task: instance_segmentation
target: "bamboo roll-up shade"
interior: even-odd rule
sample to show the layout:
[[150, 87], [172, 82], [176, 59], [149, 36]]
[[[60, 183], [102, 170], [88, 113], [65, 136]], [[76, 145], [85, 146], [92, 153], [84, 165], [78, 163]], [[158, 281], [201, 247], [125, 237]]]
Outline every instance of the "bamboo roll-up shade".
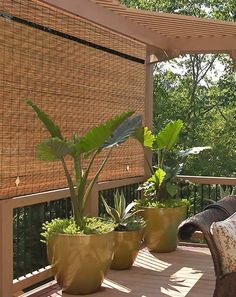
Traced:
[[[26, 104], [26, 99], [31, 99], [46, 111], [62, 128], [63, 134], [69, 138], [74, 131], [79, 135], [83, 135], [89, 128], [110, 118], [124, 111], [133, 110], [144, 116], [145, 70], [144, 58], [145, 54], [145, 47], [141, 44], [103, 29], [88, 22], [55, 9], [42, 5], [39, 1], [11, 0], [0, 0], [0, 7], [0, 171], [0, 199], [61, 188], [68, 186], [60, 162], [48, 163], [38, 160], [36, 156], [36, 145], [43, 139], [50, 137], [34, 113]], [[144, 165], [143, 150], [135, 140], [130, 140], [114, 150], [112, 156], [101, 174], [100, 181], [106, 181], [144, 175]], [[96, 159], [92, 173], [93, 174], [103, 159], [104, 153]], [[83, 160], [83, 166], [87, 166], [86, 160]], [[73, 164], [67, 159], [71, 169]]]

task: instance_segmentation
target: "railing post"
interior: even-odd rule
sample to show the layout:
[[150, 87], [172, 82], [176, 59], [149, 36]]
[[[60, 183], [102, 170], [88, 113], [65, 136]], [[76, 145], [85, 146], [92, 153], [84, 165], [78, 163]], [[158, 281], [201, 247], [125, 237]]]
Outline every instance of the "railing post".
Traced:
[[0, 297], [13, 297], [13, 209], [11, 204], [11, 200], [0, 200]]

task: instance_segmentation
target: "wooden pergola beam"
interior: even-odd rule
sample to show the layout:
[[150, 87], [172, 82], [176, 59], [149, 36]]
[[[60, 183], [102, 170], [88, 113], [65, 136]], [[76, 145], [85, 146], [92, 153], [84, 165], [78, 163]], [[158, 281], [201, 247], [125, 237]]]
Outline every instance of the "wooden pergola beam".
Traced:
[[[148, 51], [151, 53], [149, 61], [146, 62], [151, 64], [155, 63], [165, 61], [178, 57], [181, 53], [179, 50], [174, 49], [168, 50], [161, 49], [157, 48], [159, 49], [152, 49]], [[149, 50], [149, 47], [148, 48]]]
[[188, 37], [182, 38], [184, 37], [178, 38], [179, 37], [173, 38], [169, 38], [169, 48], [174, 48], [178, 49], [182, 52], [203, 52], [226, 52], [226, 53], [230, 51], [236, 50], [236, 36], [218, 36], [200, 37], [200, 36], [196, 38]]

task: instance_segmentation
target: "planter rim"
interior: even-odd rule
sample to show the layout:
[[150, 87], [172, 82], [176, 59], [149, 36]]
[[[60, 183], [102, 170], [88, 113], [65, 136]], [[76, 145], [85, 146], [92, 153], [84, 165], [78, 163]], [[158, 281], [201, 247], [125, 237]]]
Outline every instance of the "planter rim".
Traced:
[[102, 233], [87, 234], [79, 233], [74, 234], [70, 234], [55, 232], [51, 232], [52, 235], [66, 236], [71, 237], [78, 237], [76, 236], [85, 237], [89, 237], [100, 236], [109, 234], [114, 232], [114, 229], [108, 232]]
[[125, 231], [114, 230], [115, 233], [128, 233], [141, 231], [145, 229], [145, 227], [135, 230], [123, 230]]
[[142, 206], [139, 208], [146, 209], [172, 209], [181, 208], [185, 208], [188, 206], [186, 205], [180, 205], [182, 206], [170, 207], [154, 207]]

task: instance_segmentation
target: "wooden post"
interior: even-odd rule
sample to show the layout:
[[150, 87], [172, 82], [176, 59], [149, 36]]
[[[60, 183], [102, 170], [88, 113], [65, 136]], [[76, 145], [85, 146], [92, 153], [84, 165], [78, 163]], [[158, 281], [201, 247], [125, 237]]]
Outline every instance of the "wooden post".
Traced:
[[99, 192], [97, 184], [96, 183], [93, 187], [92, 191], [91, 191], [87, 208], [87, 214], [93, 216], [98, 216], [99, 209], [98, 208], [98, 200]]
[[[151, 130], [153, 127], [153, 63], [150, 63], [151, 55], [147, 50], [146, 59], [146, 68], [145, 89], [145, 126], [149, 127]], [[144, 155], [145, 153], [145, 158], [150, 162], [148, 163], [152, 164], [152, 154], [150, 150], [146, 149], [145, 148]], [[144, 168], [145, 172], [145, 176], [146, 178], [150, 176], [150, 170], [148, 165], [146, 161], [145, 162]]]
[[89, 198], [89, 201], [87, 209], [87, 213], [88, 215], [97, 216], [99, 211], [98, 207], [99, 207], [98, 199], [99, 197], [99, 191], [116, 188], [124, 186], [142, 182], [144, 181], [144, 177], [143, 176], [141, 177], [137, 177], [129, 178], [118, 180], [108, 181], [104, 182], [96, 183], [93, 188]]
[[10, 200], [0, 200], [0, 297], [9, 297], [13, 296], [13, 209]]
[[233, 61], [233, 65], [235, 72], [236, 70], [236, 50], [232, 50], [234, 51], [231, 51], [230, 57], [231, 57]]

